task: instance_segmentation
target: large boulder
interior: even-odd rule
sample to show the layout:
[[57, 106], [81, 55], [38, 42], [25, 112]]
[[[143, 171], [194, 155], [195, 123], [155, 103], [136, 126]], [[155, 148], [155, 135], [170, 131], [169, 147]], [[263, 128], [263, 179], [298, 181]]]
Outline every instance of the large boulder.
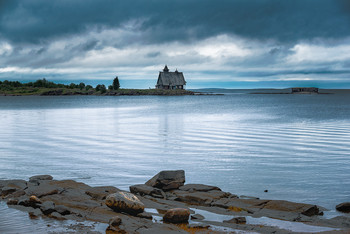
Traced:
[[170, 209], [165, 213], [163, 217], [163, 221], [169, 223], [187, 223], [190, 215], [190, 211], [188, 209], [182, 208], [173, 208], [175, 209]]
[[135, 185], [128, 187], [130, 188], [130, 192], [134, 194], [138, 194], [142, 196], [147, 195], [159, 198], [165, 198], [166, 196], [166, 194], [160, 189], [156, 188], [143, 184], [137, 184], [139, 185]]
[[339, 204], [336, 206], [336, 210], [342, 212], [346, 213], [350, 213], [350, 202], [347, 202]]
[[138, 214], [143, 212], [145, 207], [143, 203], [134, 195], [131, 193], [125, 192], [121, 192], [121, 191], [116, 193], [108, 195], [106, 199], [105, 204], [112, 209], [117, 212], [123, 212], [134, 215]]
[[173, 171], [162, 171], [155, 175], [155, 176], [145, 183], [146, 185], [154, 187], [161, 189], [165, 191], [176, 189], [184, 185], [185, 181], [185, 174], [184, 170], [177, 170]]

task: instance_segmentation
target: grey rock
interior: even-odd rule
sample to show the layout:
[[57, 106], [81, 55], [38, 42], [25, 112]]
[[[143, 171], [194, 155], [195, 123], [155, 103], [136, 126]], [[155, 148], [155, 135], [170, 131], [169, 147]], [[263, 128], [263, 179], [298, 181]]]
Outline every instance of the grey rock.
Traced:
[[116, 192], [118, 193], [110, 194], [106, 199], [105, 204], [112, 209], [117, 212], [123, 212], [134, 215], [138, 214], [143, 212], [145, 207], [144, 205], [136, 196], [131, 193], [125, 192]]
[[59, 188], [58, 188], [55, 186], [49, 184], [43, 183], [42, 182], [39, 186], [33, 185], [35, 186], [29, 186], [28, 189], [25, 190], [26, 194], [30, 196], [33, 195], [34, 195], [40, 198], [46, 196], [55, 194], [59, 193]]
[[65, 219], [60, 213], [56, 212], [52, 212], [49, 216], [49, 217], [54, 218], [60, 220], [64, 220]]
[[29, 182], [34, 183], [40, 182], [42, 180], [51, 180], [54, 178], [50, 175], [35, 175], [37, 176], [33, 176], [29, 178]]
[[180, 189], [178, 190], [193, 192], [198, 191], [205, 192], [213, 190], [216, 190], [221, 191], [221, 189], [215, 186], [206, 185], [202, 184], [187, 184], [178, 188]]
[[244, 217], [237, 217], [233, 218], [229, 220], [224, 220], [223, 222], [227, 223], [242, 224], [246, 224], [246, 218]]
[[121, 190], [112, 186], [97, 186], [99, 187], [94, 187], [87, 189], [85, 193], [91, 197], [92, 199], [97, 200], [102, 200], [106, 199], [106, 197], [110, 194], [115, 193]]
[[1, 196], [3, 197], [8, 196], [8, 195], [13, 193], [16, 192], [17, 188], [13, 187], [3, 187], [1, 190]]
[[62, 205], [56, 205], [54, 208], [56, 212], [60, 214], [61, 215], [67, 215], [71, 214], [71, 212], [66, 206]]
[[7, 200], [7, 205], [17, 205], [18, 204], [18, 200], [17, 199], [13, 199], [11, 198]]
[[40, 206], [40, 208], [43, 213], [43, 214], [47, 215], [53, 213], [51, 212], [55, 212], [55, 206], [54, 202], [50, 201], [47, 201], [43, 202]]
[[143, 184], [140, 184], [136, 185], [130, 186], [130, 192], [134, 194], [138, 194], [142, 196], [148, 195], [153, 197], [162, 198], [166, 198], [166, 194], [160, 189], [156, 188]]
[[182, 170], [177, 170], [173, 171], [162, 171], [155, 175], [155, 176], [145, 183], [146, 185], [154, 187], [161, 189], [165, 191], [176, 189], [184, 185], [185, 181], [185, 172]]
[[341, 203], [336, 206], [336, 210], [342, 212], [346, 213], [350, 213], [350, 202], [343, 202], [345, 203]]

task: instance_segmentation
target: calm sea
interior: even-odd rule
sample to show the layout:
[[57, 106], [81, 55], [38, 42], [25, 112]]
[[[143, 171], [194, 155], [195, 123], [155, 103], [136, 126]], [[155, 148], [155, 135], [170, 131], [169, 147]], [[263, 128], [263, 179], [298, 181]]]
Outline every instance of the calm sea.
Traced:
[[[350, 93], [342, 91], [329, 95], [278, 95], [248, 94], [247, 91], [235, 91], [225, 95], [189, 96], [172, 97], [152, 96], [100, 97], [95, 96], [21, 97], [0, 97], [0, 179], [25, 179], [36, 174], [51, 174], [56, 179], [74, 179], [93, 186], [102, 185], [111, 185], [124, 189], [133, 184], [143, 183], [161, 170], [185, 169], [187, 182], [215, 185], [234, 194], [254, 196], [269, 199], [280, 199], [317, 204], [333, 210], [336, 204], [350, 200]], [[7, 209], [3, 208], [0, 212], [3, 220]]]

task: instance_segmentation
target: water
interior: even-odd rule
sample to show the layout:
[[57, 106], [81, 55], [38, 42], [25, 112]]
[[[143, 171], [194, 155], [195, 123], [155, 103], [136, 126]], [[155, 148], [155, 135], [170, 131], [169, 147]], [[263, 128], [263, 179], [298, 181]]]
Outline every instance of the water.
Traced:
[[[143, 183], [161, 170], [182, 169], [186, 171], [187, 183], [204, 183], [218, 186], [224, 190], [240, 195], [247, 195], [270, 199], [280, 199], [317, 204], [333, 210], [336, 204], [350, 200], [350, 93], [341, 92], [331, 95], [251, 95], [244, 92], [235, 93], [221, 96], [188, 96], [172, 97], [150, 96], [101, 97], [94, 96], [31, 97], [0, 97], [0, 179], [24, 179], [37, 174], [51, 174], [56, 179], [74, 179], [93, 186], [102, 185], [111, 185], [124, 189], [133, 184]], [[269, 192], [263, 193], [266, 188]]]

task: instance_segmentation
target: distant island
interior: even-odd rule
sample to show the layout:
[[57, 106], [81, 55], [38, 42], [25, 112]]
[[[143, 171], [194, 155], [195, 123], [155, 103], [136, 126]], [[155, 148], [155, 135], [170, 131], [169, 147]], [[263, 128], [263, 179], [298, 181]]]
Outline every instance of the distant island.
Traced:
[[0, 96], [23, 96], [30, 95], [47, 96], [70, 95], [91, 95], [108, 96], [131, 95], [157, 95], [170, 96], [191, 95], [200, 94], [195, 92], [182, 89], [169, 90], [165, 89], [124, 89], [120, 88], [119, 80], [117, 76], [113, 81], [113, 83], [107, 87], [103, 84], [99, 84], [95, 87], [86, 84], [82, 82], [78, 84], [72, 83], [68, 85], [62, 84], [57, 84], [53, 82], [46, 80], [45, 78], [37, 80], [34, 82], [22, 83], [18, 81], [0, 81]]

